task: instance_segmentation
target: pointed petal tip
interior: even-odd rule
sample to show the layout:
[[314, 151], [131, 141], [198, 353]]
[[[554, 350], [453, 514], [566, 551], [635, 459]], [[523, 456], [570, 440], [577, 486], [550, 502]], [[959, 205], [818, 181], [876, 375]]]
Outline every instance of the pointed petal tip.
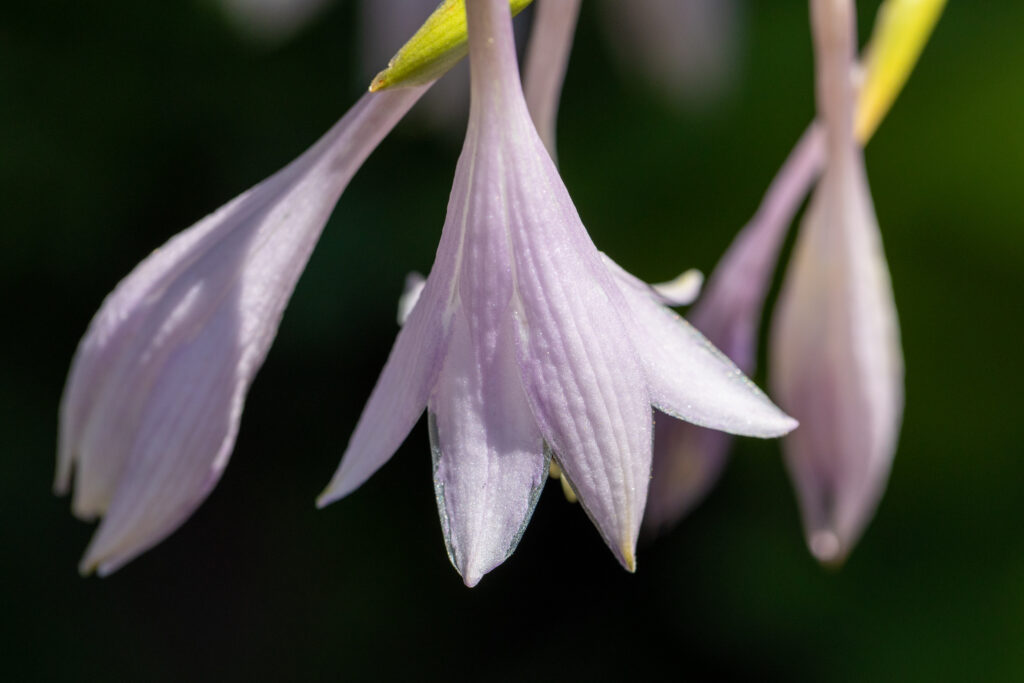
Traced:
[[837, 532], [831, 529], [820, 529], [811, 533], [808, 538], [808, 546], [812, 554], [819, 563], [830, 569], [838, 569], [843, 565], [848, 554], [848, 549], [844, 545]]
[[620, 547], [620, 551], [621, 555], [620, 560], [627, 571], [631, 573], [635, 573], [636, 569], [635, 551], [634, 548], [635, 544], [628, 542], [624, 542]]
[[663, 298], [663, 303], [674, 307], [685, 306], [694, 302], [700, 294], [704, 281], [704, 274], [699, 269], [689, 269], [670, 281], [651, 285], [652, 289]]
[[[328, 484], [316, 498], [315, 503], [317, 509], [322, 509], [331, 504], [345, 497], [358, 487], [351, 486], [347, 472], [342, 472], [340, 467]], [[344, 455], [341, 463], [345, 463], [346, 459]]]
[[475, 569], [471, 571], [466, 571], [460, 570], [460, 574], [466, 587], [471, 588], [475, 587], [483, 577], [484, 572]]
[[88, 578], [94, 574], [95, 574], [98, 568], [98, 563], [93, 560], [87, 555], [80, 561], [78, 568], [78, 573], [83, 578]]
[[315, 507], [319, 510], [324, 508], [340, 499], [342, 496], [335, 494], [330, 485], [319, 494], [315, 500]]

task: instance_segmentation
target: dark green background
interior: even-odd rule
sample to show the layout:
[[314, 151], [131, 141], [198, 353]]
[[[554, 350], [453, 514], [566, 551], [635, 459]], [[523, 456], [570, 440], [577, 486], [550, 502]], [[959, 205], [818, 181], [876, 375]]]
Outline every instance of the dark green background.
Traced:
[[[353, 103], [377, 66], [358, 64], [355, 6], [341, 1], [293, 41], [273, 49], [242, 39], [206, 1], [4, 1], [0, 16], [0, 290], [3, 294], [0, 492], [2, 519], [0, 667], [6, 680], [291, 680], [443, 677], [451, 680], [608, 679], [635, 673], [690, 680], [902, 681], [1024, 680], [1024, 462], [1020, 442], [1024, 178], [1024, 3], [952, 1], [908, 86], [866, 153], [900, 310], [907, 370], [907, 415], [887, 495], [849, 564], [838, 573], [821, 570], [804, 549], [795, 502], [775, 444], [745, 442], [713, 497], [667, 537], [641, 547], [637, 575], [622, 572], [581, 511], [549, 486], [517, 553], [473, 590], [465, 588], [446, 558], [434, 504], [426, 429], [419, 424], [395, 459], [357, 493], [319, 513], [312, 502], [332, 472], [393, 340], [395, 303], [407, 270], [430, 268], [460, 141], [406, 122], [383, 144], [347, 190], [295, 294], [276, 343], [251, 392], [232, 463], [208, 502], [171, 538], [109, 579], [81, 579], [74, 569], [91, 531], [50, 493], [58, 399], [74, 346], [106, 292], [152, 248], [297, 155]], [[664, 279], [689, 266], [710, 270], [812, 115], [811, 64], [805, 2], [747, 2], [738, 79], [723, 102], [697, 113], [680, 111], [613, 63], [594, 6], [586, 2], [562, 105], [559, 152], [565, 180], [597, 244], [643, 278]], [[862, 34], [870, 25], [876, 3], [861, 3]]]

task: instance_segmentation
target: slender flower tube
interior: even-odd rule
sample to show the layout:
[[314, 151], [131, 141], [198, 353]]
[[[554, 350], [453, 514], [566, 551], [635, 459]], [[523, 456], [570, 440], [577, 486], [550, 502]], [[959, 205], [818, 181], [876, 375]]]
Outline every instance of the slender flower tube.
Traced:
[[539, 0], [535, 5], [534, 23], [528, 45], [525, 63], [524, 93], [534, 125], [552, 158], [557, 160], [556, 149], [556, 126], [558, 106], [574, 35], [580, 6], [580, 0]]
[[247, 390], [269, 349], [292, 291], [340, 195], [362, 162], [427, 88], [419, 87], [366, 95], [316, 144], [292, 163], [167, 242], [138, 265], [105, 300], [77, 349], [61, 403], [56, 492], [67, 493], [74, 469], [73, 513], [84, 520], [104, 517], [81, 562], [80, 571], [108, 574], [169, 535], [196, 509], [217, 482], [232, 451]]
[[808, 545], [813, 555], [823, 563], [838, 564], [846, 558], [874, 511], [888, 480], [903, 407], [903, 369], [895, 304], [865, 171], [863, 154], [854, 134], [855, 94], [850, 77], [854, 59], [855, 9], [852, 0], [810, 0], [814, 36], [818, 111], [825, 130], [827, 154], [826, 167], [803, 221], [780, 296], [771, 331], [770, 380], [780, 402], [801, 419], [803, 427], [783, 442], [787, 464], [798, 494]]
[[652, 405], [681, 418], [738, 433], [769, 437], [789, 432], [795, 425], [696, 331], [663, 305], [658, 294], [602, 256], [591, 242], [552, 161], [530, 119], [519, 80], [508, 5], [504, 0], [470, 0], [467, 4], [471, 74], [471, 116], [434, 265], [399, 335], [334, 477], [318, 502], [323, 506], [352, 492], [391, 457], [423, 412], [428, 409], [437, 502], [450, 559], [468, 586], [509, 557], [527, 524], [553, 456], [613, 553], [628, 570], [635, 568], [635, 545], [650, 476]]

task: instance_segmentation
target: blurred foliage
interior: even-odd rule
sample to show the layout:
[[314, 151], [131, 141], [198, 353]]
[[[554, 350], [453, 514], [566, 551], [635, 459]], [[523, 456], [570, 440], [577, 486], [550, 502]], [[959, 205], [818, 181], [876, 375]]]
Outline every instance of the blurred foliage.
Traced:
[[[951, 2], [910, 83], [866, 153], [901, 316], [907, 365], [907, 415], [888, 493], [860, 546], [839, 573], [819, 569], [803, 546], [795, 502], [775, 444], [743, 441], [718, 491], [672, 533], [640, 548], [638, 574], [623, 573], [580, 510], [549, 486], [517, 553], [473, 590], [465, 589], [446, 558], [434, 504], [426, 430], [421, 423], [391, 463], [353, 496], [318, 513], [312, 499], [329, 478], [393, 340], [395, 303], [408, 269], [428, 270], [443, 217], [459, 141], [405, 122], [376, 152], [345, 193], [289, 309], [278, 339], [251, 393], [232, 464], [210, 499], [178, 533], [110, 579], [80, 579], [74, 569], [92, 528], [71, 518], [66, 500], [51, 496], [56, 409], [71, 353], [103, 296], [152, 248], [294, 157], [346, 110], [382, 65], [357, 64], [358, 7], [342, 1], [285, 46], [263, 47], [234, 34], [209, 0], [173, 2], [35, 0], [5, 3], [0, 23], [0, 287], [6, 303], [2, 352], [0, 498], [3, 502], [3, 658], [6, 680], [291, 680], [443, 677], [450, 680], [609, 679], [657, 674], [687, 680], [769, 679], [792, 681], [1020, 680], [1024, 675], [1024, 534], [1020, 529], [1023, 464], [1019, 437], [1022, 321], [1016, 299], [1024, 282], [1024, 192], [1023, 3]], [[597, 244], [643, 278], [663, 280], [690, 266], [711, 269], [813, 113], [806, 3], [747, 2], [740, 79], [716, 108], [681, 112], [613, 64], [592, 2], [585, 3], [562, 106], [559, 139], [564, 178]], [[861, 35], [867, 35], [877, 2], [860, 2]]]

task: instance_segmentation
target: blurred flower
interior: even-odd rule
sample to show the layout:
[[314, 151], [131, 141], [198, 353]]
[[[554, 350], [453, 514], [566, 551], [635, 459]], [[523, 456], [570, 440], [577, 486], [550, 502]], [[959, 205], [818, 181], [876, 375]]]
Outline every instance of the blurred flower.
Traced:
[[422, 87], [364, 96], [326, 135], [294, 162], [178, 235], [139, 264], [109, 295], [92, 321], [75, 355], [61, 404], [56, 492], [67, 493], [74, 468], [73, 512], [84, 520], [104, 516], [81, 564], [82, 572], [110, 573], [167, 536], [185, 521], [216, 484], [232, 452], [246, 393], [275, 336], [286, 304], [338, 198], [362, 162], [426, 89]]
[[783, 441], [785, 455], [799, 498], [809, 549], [824, 563], [840, 563], [856, 543], [884, 491], [896, 445], [903, 404], [903, 368], [895, 306], [860, 147], [854, 135], [855, 93], [850, 77], [854, 64], [855, 7], [852, 0], [811, 0], [815, 49], [818, 108], [827, 141], [827, 164], [801, 226], [772, 326], [771, 382], [781, 403], [802, 421], [802, 428]]
[[[773, 181], [754, 217], [740, 232], [715, 269], [697, 305], [687, 314], [692, 323], [749, 375], [754, 372], [757, 352], [757, 338], [765, 299], [782, 242], [802, 200], [823, 169], [826, 157], [825, 133], [820, 123], [811, 124]], [[858, 98], [854, 128], [859, 144], [866, 143], [888, 111], [913, 68], [945, 5], [945, 0], [886, 0], [881, 7], [861, 67], [852, 71], [852, 83], [863, 82]], [[657, 418], [652, 484], [645, 523], [652, 530], [668, 527], [701, 501], [720, 476], [731, 440], [729, 436], [670, 419]]]
[[780, 411], [705, 339], [661, 303], [660, 295], [607, 260], [595, 249], [529, 116], [519, 80], [509, 10], [505, 0], [478, 0], [468, 3], [471, 74], [471, 118], [458, 166], [435, 264], [400, 333], [338, 469], [319, 501], [323, 506], [355, 490], [393, 455], [426, 407], [429, 413], [436, 495], [450, 560], [469, 586], [507, 558], [514, 549], [530, 517], [553, 456], [613, 553], [629, 571], [635, 567], [635, 542], [645, 503], [650, 470], [652, 405], [678, 417], [732, 432], [768, 437], [787, 433], [796, 423]]
[[330, 0], [220, 0], [223, 6], [233, 23], [246, 33], [256, 38], [273, 42], [283, 41], [287, 39], [316, 16], [329, 4]]
[[719, 97], [733, 80], [736, 69], [737, 44], [740, 38], [741, 6], [734, 0], [608, 0], [601, 7], [609, 35], [613, 37], [610, 44], [631, 78], [639, 77], [648, 81], [651, 87], [680, 104], [701, 105]]

